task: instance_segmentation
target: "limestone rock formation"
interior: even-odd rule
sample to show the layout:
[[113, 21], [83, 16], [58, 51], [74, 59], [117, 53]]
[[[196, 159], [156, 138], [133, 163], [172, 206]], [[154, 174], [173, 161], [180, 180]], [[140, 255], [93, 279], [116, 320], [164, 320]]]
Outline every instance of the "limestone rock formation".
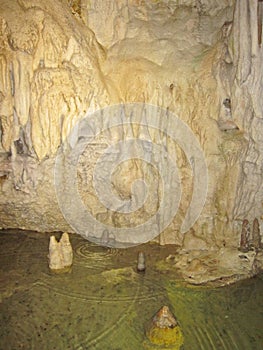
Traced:
[[146, 268], [145, 254], [143, 252], [139, 252], [138, 254], [137, 267], [137, 271], [140, 272], [145, 272]]
[[67, 232], [63, 233], [61, 238], [60, 241], [57, 241], [55, 236], [51, 236], [50, 238], [49, 249], [49, 256], [48, 254], [49, 262], [49, 267], [52, 271], [57, 272], [68, 272], [70, 269], [72, 265], [73, 261], [73, 253], [72, 246], [71, 246], [68, 234]]
[[[158, 106], [170, 112], [189, 126], [199, 143], [205, 157], [209, 178], [205, 205], [200, 216], [184, 239], [181, 229], [197, 183], [202, 180], [194, 176], [196, 161], [186, 156], [184, 148], [165, 134], [166, 126], [162, 125], [162, 131], [145, 126], [141, 130], [137, 126], [117, 128], [103, 132], [86, 148], [78, 159], [77, 182], [76, 186], [82, 202], [94, 218], [107, 227], [136, 227], [148, 220], [158, 211], [164, 195], [157, 169], [151, 165], [151, 160], [159, 161], [157, 153], [151, 153], [151, 144], [160, 145], [177, 164], [181, 193], [179, 207], [175, 217], [156, 239], [161, 244], [173, 243], [185, 250], [199, 246], [201, 250], [219, 250], [224, 247], [236, 250], [240, 243], [240, 234], [244, 218], [251, 221], [257, 216], [260, 228], [263, 224], [263, 183], [262, 179], [263, 145], [263, 94], [262, 2], [257, 0], [186, 0], [156, 1], [122, 0], [116, 1], [94, 0], [59, 1], [45, 0], [0, 0], [0, 226], [4, 228], [18, 228], [42, 231], [74, 231], [61, 212], [57, 200], [53, 177], [56, 156], [59, 146], [73, 147], [76, 142], [73, 135], [67, 144], [70, 133], [79, 121], [96, 110], [119, 103], [139, 102]], [[144, 151], [150, 159], [148, 163], [136, 158], [123, 162], [112, 172], [110, 181], [112, 193], [123, 202], [133, 199], [132, 185], [140, 178], [148, 184], [148, 198], [138, 210], [127, 212], [109, 210], [98, 198], [93, 186], [93, 170], [98, 160], [108, 146], [139, 135], [148, 141]], [[84, 138], [80, 130], [77, 136]]]
[[183, 335], [179, 325], [176, 319], [167, 306], [163, 306], [156, 314], [151, 321], [147, 327], [146, 334], [147, 337], [150, 341], [153, 344], [166, 347], [169, 346], [169, 348], [175, 350], [179, 350], [183, 343]]
[[247, 219], [243, 220], [242, 227], [240, 243], [240, 248], [239, 246], [240, 251], [244, 252], [248, 252], [249, 248], [250, 234], [250, 225], [248, 221], [249, 220], [245, 220]]
[[259, 222], [257, 218], [255, 218], [253, 222], [252, 237], [252, 245], [257, 252], [260, 248], [262, 248], [261, 238], [260, 231]]

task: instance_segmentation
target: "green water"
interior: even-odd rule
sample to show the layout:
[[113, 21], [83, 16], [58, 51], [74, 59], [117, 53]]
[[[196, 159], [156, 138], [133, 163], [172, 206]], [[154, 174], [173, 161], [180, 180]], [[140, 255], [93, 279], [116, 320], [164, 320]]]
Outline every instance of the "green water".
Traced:
[[[214, 289], [201, 287], [187, 287], [170, 274], [158, 272], [154, 267], [157, 262], [163, 260], [170, 253], [166, 248], [155, 245], [148, 245], [125, 250], [112, 250], [94, 245], [76, 235], [71, 236], [74, 253], [74, 264], [70, 274], [56, 275], [49, 272], [47, 259], [49, 236], [44, 234], [24, 232], [2, 231], [0, 235], [1, 250], [0, 255], [1, 278], [0, 291], [1, 300], [0, 309], [0, 350], [30, 349], [45, 350], [57, 349], [98, 350], [143, 350], [144, 330], [148, 321], [161, 306], [168, 305], [176, 316], [183, 330], [185, 341], [183, 350], [210, 350], [214, 349], [235, 350], [263, 349], [263, 277], [261, 276], [227, 287]], [[143, 275], [137, 274], [135, 270], [137, 254], [142, 248], [147, 254], [147, 272]]]

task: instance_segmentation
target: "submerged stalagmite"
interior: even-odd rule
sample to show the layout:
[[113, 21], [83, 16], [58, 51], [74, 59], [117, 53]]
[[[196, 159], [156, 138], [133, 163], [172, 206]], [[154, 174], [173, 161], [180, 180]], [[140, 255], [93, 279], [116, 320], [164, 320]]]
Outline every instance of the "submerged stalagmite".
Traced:
[[169, 346], [169, 348], [175, 350], [179, 350], [183, 343], [183, 336], [182, 331], [175, 317], [171, 312], [168, 306], [163, 306], [155, 315], [147, 327], [146, 331], [146, 335], [152, 344], [163, 346]]

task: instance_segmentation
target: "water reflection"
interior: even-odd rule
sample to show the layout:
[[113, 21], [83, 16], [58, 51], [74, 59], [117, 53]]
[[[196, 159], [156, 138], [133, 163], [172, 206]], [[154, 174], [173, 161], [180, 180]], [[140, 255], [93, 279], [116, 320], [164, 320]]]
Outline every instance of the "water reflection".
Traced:
[[183, 329], [185, 341], [184, 350], [239, 349], [262, 349], [263, 301], [262, 303], [263, 281], [262, 276], [235, 285], [217, 289], [198, 287], [186, 287], [173, 276], [158, 272], [154, 267], [154, 262], [162, 259], [169, 254], [165, 248], [152, 245], [145, 247], [147, 261], [147, 269], [144, 275], [136, 273], [136, 264], [139, 247], [126, 250], [112, 250], [94, 245], [75, 235], [71, 237], [74, 253], [74, 265], [70, 274], [56, 275], [49, 272], [47, 261], [48, 243], [49, 235], [13, 231], [0, 234], [1, 290], [0, 349], [58, 349], [138, 350], [143, 349], [144, 335], [144, 326], [156, 311], [163, 305], [168, 304], [176, 315]]

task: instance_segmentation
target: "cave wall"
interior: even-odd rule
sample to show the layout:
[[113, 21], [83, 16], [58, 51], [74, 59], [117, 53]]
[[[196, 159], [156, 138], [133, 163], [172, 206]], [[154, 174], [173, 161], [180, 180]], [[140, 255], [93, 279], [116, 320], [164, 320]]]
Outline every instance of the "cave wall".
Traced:
[[[67, 138], [74, 125], [88, 114], [113, 104], [139, 102], [159, 106], [177, 116], [189, 126], [197, 138], [205, 155], [209, 178], [206, 202], [199, 219], [187, 233], [182, 235], [180, 230], [193, 190], [193, 179], [191, 167], [182, 150], [167, 138], [166, 145], [170, 154], [176, 154], [182, 186], [182, 196], [178, 212], [171, 224], [156, 238], [161, 244], [176, 243], [187, 249], [206, 249], [225, 246], [237, 246], [243, 219], [253, 220], [257, 216], [262, 226], [263, 195], [262, 174], [263, 111], [262, 88], [262, 45], [260, 41], [262, 2], [255, 0], [226, 0], [222, 1], [202, 0], [158, 1], [150, 0], [86, 1], [17, 0], [9, 1], [1, 0], [0, 105], [0, 182], [1, 186], [0, 209], [0, 225], [4, 228], [20, 228], [41, 231], [73, 231], [64, 218], [57, 203], [53, 175], [55, 158], [59, 147]], [[83, 201], [94, 217], [108, 225], [118, 226], [141, 223], [155, 212], [162, 193], [155, 191], [148, 207], [127, 217], [103, 208], [94, 195], [91, 181], [84, 187], [80, 180], [80, 190]], [[151, 168], [145, 167], [136, 160], [131, 160], [128, 164], [117, 170], [112, 181], [115, 192], [122, 198], [129, 197], [131, 182], [141, 174], [147, 180], [155, 182], [156, 177]], [[84, 160], [80, 159], [80, 178], [91, 179], [96, 151], [93, 146], [85, 151]], [[158, 136], [149, 130], [153, 143]]]

